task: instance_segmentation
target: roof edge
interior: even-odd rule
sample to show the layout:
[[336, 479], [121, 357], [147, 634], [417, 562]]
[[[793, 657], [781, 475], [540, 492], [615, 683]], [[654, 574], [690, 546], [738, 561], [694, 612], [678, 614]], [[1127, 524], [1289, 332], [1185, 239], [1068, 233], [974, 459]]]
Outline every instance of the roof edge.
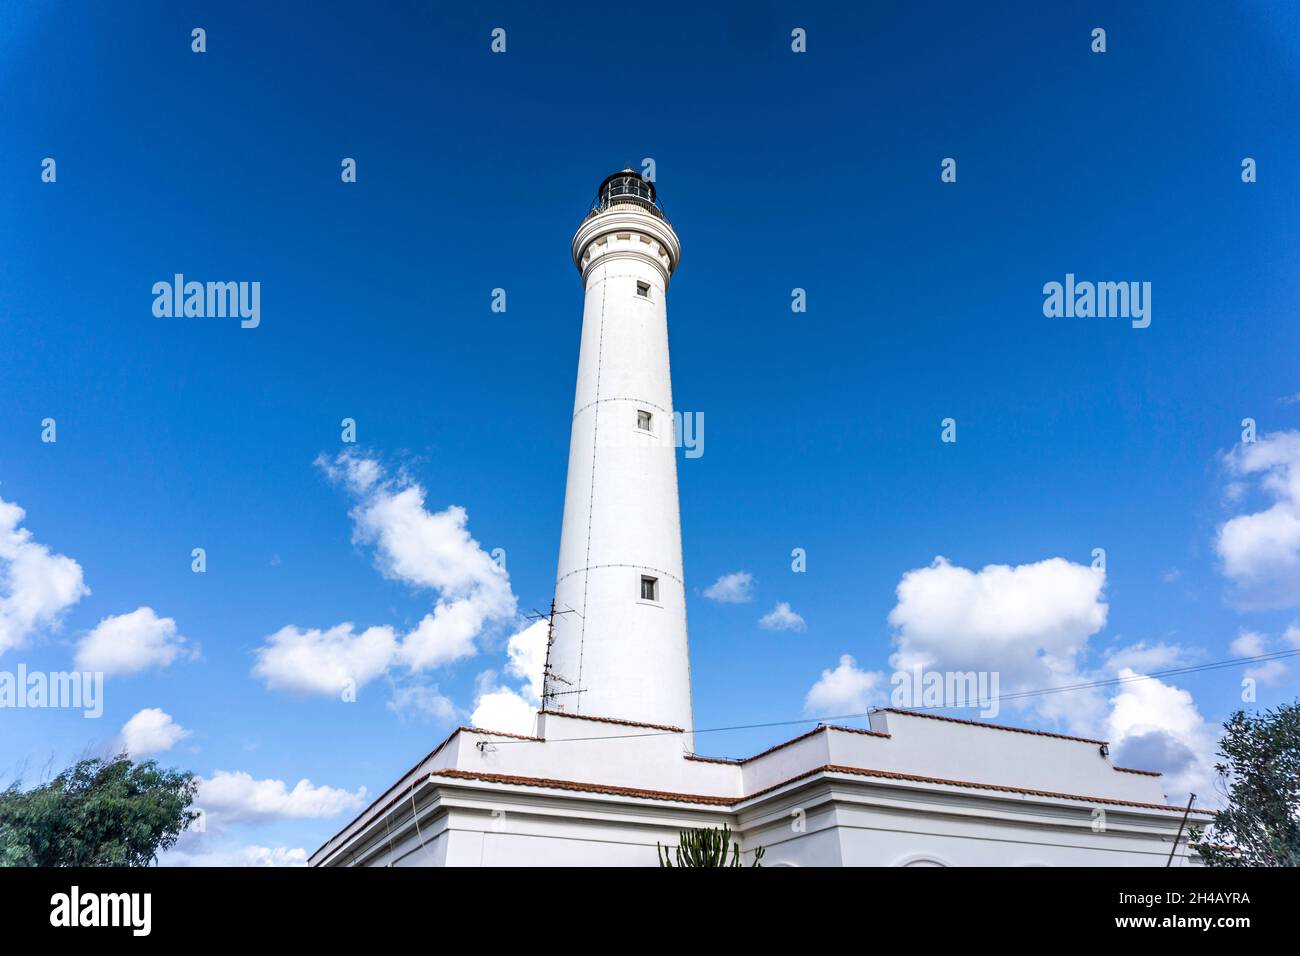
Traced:
[[604, 717], [550, 710], [538, 710], [539, 715], [553, 716], [611, 724], [651, 729], [675, 733], [687, 733], [685, 729], [680, 727], [640, 722], [608, 717]]
[[1101, 746], [1108, 743], [1107, 741], [1069, 735], [1046, 731], [1002, 725], [943, 715], [927, 713], [915, 710], [889, 707], [879, 709], [884, 712], [927, 719], [937, 720], [989, 729], [1047, 737]]
[[[793, 784], [821, 774], [834, 773], [871, 778], [938, 785], [1021, 795], [1171, 812], [1186, 812], [1186, 807], [1109, 798], [948, 779], [831, 764], [826, 764], [812, 769], [748, 795], [731, 797], [660, 791], [581, 781], [526, 777], [514, 775], [452, 769], [433, 772], [431, 777], [573, 791], [605, 795], [635, 797], [662, 801], [733, 807]], [[1212, 816], [1212, 811], [1196, 809], [1193, 813]]]
[[439, 753], [460, 733], [471, 733], [540, 742], [544, 739], [540, 737], [534, 737], [505, 732], [494, 731], [466, 726], [459, 726], [423, 757], [397, 778], [396, 782], [382, 792], [327, 839], [314, 851], [308, 857], [309, 861], [327, 847], [332, 842], [364, 817], [403, 783], [414, 774], [428, 761]]

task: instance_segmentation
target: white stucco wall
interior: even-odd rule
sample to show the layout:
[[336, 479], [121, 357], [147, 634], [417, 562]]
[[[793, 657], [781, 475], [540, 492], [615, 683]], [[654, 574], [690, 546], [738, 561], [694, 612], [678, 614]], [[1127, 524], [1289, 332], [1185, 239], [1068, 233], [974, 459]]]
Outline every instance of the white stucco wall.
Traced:
[[1110, 758], [1101, 756], [1100, 742], [1073, 740], [1058, 736], [996, 729], [906, 713], [881, 711], [890, 736], [886, 739], [845, 733], [832, 734], [829, 741], [831, 763], [937, 777], [1162, 804], [1164, 797], [1159, 777], [1116, 771]]

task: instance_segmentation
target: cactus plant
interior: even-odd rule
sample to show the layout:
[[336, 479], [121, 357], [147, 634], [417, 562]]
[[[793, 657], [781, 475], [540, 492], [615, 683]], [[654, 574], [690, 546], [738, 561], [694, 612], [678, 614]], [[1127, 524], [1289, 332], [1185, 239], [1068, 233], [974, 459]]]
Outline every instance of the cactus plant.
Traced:
[[[704, 828], [689, 829], [679, 834], [679, 842], [677, 848], [669, 848], [656, 843], [660, 867], [741, 867], [739, 843], [731, 843], [731, 830], [725, 823], [720, 829]], [[752, 867], [759, 867], [766, 849], [760, 846], [755, 849]]]

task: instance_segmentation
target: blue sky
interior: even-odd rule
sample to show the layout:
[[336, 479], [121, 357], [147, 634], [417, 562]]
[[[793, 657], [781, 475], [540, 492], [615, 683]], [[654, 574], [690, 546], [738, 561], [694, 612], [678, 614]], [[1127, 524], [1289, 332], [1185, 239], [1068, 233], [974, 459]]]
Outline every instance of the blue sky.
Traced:
[[[373, 796], [472, 712], [483, 687], [521, 688], [505, 650], [516, 620], [490, 616], [465, 657], [417, 672], [395, 666], [365, 685], [356, 703], [272, 687], [250, 672], [269, 636], [285, 628], [415, 628], [440, 595], [395, 573], [348, 512], [364, 502], [331, 476], [344, 416], [359, 423], [354, 459], [381, 462], [393, 489], [421, 487], [429, 514], [460, 505], [475, 543], [506, 550], [510, 592], [522, 611], [550, 601], [559, 536], [582, 295], [567, 243], [604, 175], [653, 157], [660, 195], [684, 245], [668, 303], [676, 405], [705, 414], [705, 454], [678, 461], [697, 727], [815, 717], [807, 699], [874, 703], [896, 653], [959, 666], [986, 643], [971, 617], [1025, 633], [986, 659], [1032, 686], [1047, 653], [1053, 675], [1107, 676], [1300, 646], [1300, 510], [1297, 182], [1300, 30], [1295, 6], [1279, 2], [1190, 9], [1181, 4], [823, 7], [670, 5], [620, 18], [607, 6], [438, 8], [420, 3], [319, 6], [297, 13], [252, 3], [9, 4], [0, 15], [0, 498], [11, 505], [9, 538], [75, 561], [90, 592], [24, 624], [12, 563], [0, 555], [0, 594], [12, 619], [0, 669], [66, 670], [100, 622], [148, 607], [156, 619], [152, 664], [108, 678], [102, 719], [54, 709], [0, 712], [0, 776], [29, 779], [111, 745], [133, 714], [157, 707], [190, 733], [158, 757], [203, 775], [237, 774], [225, 821], [188, 847], [193, 857], [314, 847], [342, 822], [362, 786]], [[1144, 699], [1005, 709], [1004, 722], [1133, 735], [1132, 759], [1167, 763], [1175, 786], [1203, 780], [1206, 733], [1242, 702], [1240, 669], [1173, 677]], [[151, 286], [180, 272], [193, 279], [261, 282], [261, 324], [153, 316]], [[1151, 282], [1152, 322], [1044, 317], [1042, 286], [1065, 278]], [[701, 736], [702, 753], [740, 756], [798, 732], [797, 727]], [[722, 574], [751, 574], [749, 603], [714, 602], [701, 593]], [[1258, 685], [1259, 705], [1295, 699], [1295, 669], [1273, 670]], [[391, 708], [395, 696], [435, 689], [442, 715]], [[802, 631], [758, 626], [780, 601], [804, 620]], [[1083, 573], [1097, 547], [1106, 550], [1105, 575]], [[340, 182], [341, 158], [357, 159], [358, 182]], [[808, 53], [790, 52], [792, 28], [807, 29]], [[489, 52], [492, 28], [507, 30], [507, 53]], [[191, 28], [207, 29], [207, 53], [191, 52]], [[507, 289], [508, 312], [490, 312], [492, 289]], [[1092, 28], [1107, 29], [1107, 52], [1090, 52]], [[957, 420], [957, 443], [939, 441], [943, 418]], [[939, 181], [943, 158], [957, 159], [957, 182]], [[793, 547], [807, 549], [807, 572], [790, 571]], [[1255, 447], [1240, 442], [1245, 417], [1259, 426]], [[790, 311], [794, 287], [807, 290], [807, 313]], [[190, 571], [194, 547], [207, 550], [207, 573]], [[42, 419], [57, 420], [57, 443], [41, 442]], [[1257, 161], [1258, 182], [1242, 183], [1242, 158]], [[57, 182], [41, 182], [43, 158], [57, 160]]]

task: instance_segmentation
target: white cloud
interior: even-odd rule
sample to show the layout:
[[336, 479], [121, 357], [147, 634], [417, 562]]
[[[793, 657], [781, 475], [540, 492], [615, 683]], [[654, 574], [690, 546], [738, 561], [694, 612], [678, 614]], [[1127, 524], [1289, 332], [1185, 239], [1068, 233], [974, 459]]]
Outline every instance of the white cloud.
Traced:
[[1163, 772], [1166, 797], [1175, 800], [1185, 800], [1189, 792], [1197, 792], [1203, 807], [1212, 795], [1213, 768], [1212, 761], [1216, 738], [1215, 731], [1201, 716], [1190, 693], [1155, 679], [1133, 680], [1139, 673], [1124, 667], [1117, 676], [1131, 682], [1122, 684], [1110, 701], [1110, 712], [1105, 725], [1106, 736], [1112, 747], [1112, 756], [1116, 765]]
[[[1259, 632], [1242, 630], [1229, 646], [1229, 652], [1234, 658], [1255, 657], [1271, 653], [1269, 649], [1271, 642], [1267, 636]], [[1277, 686], [1285, 682], [1289, 676], [1289, 670], [1282, 660], [1271, 660], [1248, 665], [1244, 671], [1244, 676], [1267, 686]], [[1290, 644], [1290, 629], [1282, 635], [1282, 640]]]
[[318, 456], [315, 462], [329, 477], [333, 481], [346, 487], [348, 491], [357, 496], [365, 494], [385, 478], [383, 468], [377, 460], [361, 457], [353, 453], [342, 452], [332, 461], [323, 454]]
[[1144, 673], [1162, 670], [1177, 666], [1187, 658], [1187, 652], [1181, 646], [1162, 643], [1149, 645], [1143, 641], [1136, 644], [1108, 651], [1105, 658], [1106, 666], [1115, 671], [1128, 667], [1138, 670]]
[[883, 700], [883, 694], [879, 689], [884, 676], [877, 672], [867, 672], [858, 668], [855, 659], [846, 653], [840, 657], [838, 665], [834, 670], [823, 670], [821, 677], [807, 693], [804, 706], [805, 712], [810, 715], [822, 715], [862, 713]]
[[307, 865], [308, 853], [304, 848], [268, 847], [250, 844], [237, 852], [230, 865], [254, 867], [302, 867]]
[[[478, 638], [486, 627], [512, 619], [517, 605], [505, 570], [490, 557], [468, 531], [466, 510], [455, 505], [438, 512], [427, 511], [425, 489], [404, 475], [391, 478], [377, 460], [346, 451], [332, 460], [319, 456], [315, 464], [353, 496], [353, 541], [373, 547], [375, 564], [382, 574], [412, 587], [436, 591], [435, 607], [408, 633], [400, 637], [389, 627], [372, 627], [357, 635], [349, 622], [324, 631], [286, 627], [265, 640], [252, 673], [272, 688], [333, 695], [350, 679], [359, 687], [399, 664], [416, 674], [478, 654]], [[414, 690], [394, 696], [396, 710], [419, 703]], [[447, 713], [447, 707], [427, 697], [435, 713]]]
[[[990, 565], [978, 571], [956, 567], [940, 556], [928, 567], [905, 572], [897, 588], [898, 601], [890, 616], [896, 649], [890, 664], [897, 670], [997, 672], [1002, 695], [1102, 679], [1114, 674], [1127, 679], [1155, 670], [1169, 668], [1195, 656], [1176, 644], [1141, 642], [1107, 651], [1099, 668], [1084, 667], [1089, 639], [1106, 625], [1105, 571], [1055, 558], [1018, 566]], [[1125, 682], [1109, 700], [1102, 689], [1080, 689], [1005, 703], [1033, 711], [1042, 722], [1090, 737], [1106, 735], [1121, 766], [1165, 771], [1167, 793], [1185, 797], [1189, 788], [1205, 794], [1210, 778], [1215, 735], [1199, 714], [1189, 693], [1154, 679]], [[870, 708], [882, 692], [883, 675], [860, 669], [852, 657], [844, 655], [835, 669], [825, 671], [806, 697], [805, 708], [810, 715], [834, 711], [859, 712]]]
[[82, 569], [76, 561], [63, 555], [52, 554], [47, 547], [36, 542], [28, 529], [19, 527], [25, 517], [25, 511], [17, 505], [0, 499], [0, 653], [22, 646], [37, 629], [54, 625], [65, 610], [90, 593], [84, 582]]
[[1222, 499], [1225, 506], [1234, 506], [1244, 498], [1248, 490], [1246, 483], [1239, 481], [1230, 481], [1224, 485], [1222, 493]]
[[452, 723], [457, 720], [459, 712], [453, 701], [441, 693], [436, 686], [419, 683], [396, 687], [386, 707], [402, 717], [416, 717], [444, 725]]
[[353, 623], [347, 622], [324, 631], [317, 629], [302, 630], [293, 626], [286, 626], [268, 637], [263, 645], [255, 651], [256, 661], [251, 674], [263, 680], [268, 688], [338, 697], [348, 687], [359, 689], [387, 670], [397, 653], [398, 639], [390, 627], [372, 627], [356, 634]]
[[1265, 644], [1266, 638], [1261, 633], [1243, 630], [1229, 645], [1229, 651], [1235, 657], [1250, 657], [1265, 654]]
[[412, 586], [433, 589], [454, 600], [479, 595], [489, 602], [512, 605], [507, 574], [479, 545], [467, 531], [467, 510], [454, 505], [436, 513], [425, 509], [425, 490], [416, 483], [403, 487], [384, 482], [373, 486], [351, 512], [358, 541], [376, 546], [376, 563], [383, 574]]
[[535, 718], [541, 703], [548, 627], [544, 619], [532, 623], [508, 639], [506, 672], [525, 682], [518, 691], [498, 685], [496, 671], [488, 670], [480, 673], [476, 680], [475, 706], [470, 719], [471, 725], [479, 728], [528, 735], [535, 733]]
[[427, 511], [425, 488], [404, 477], [389, 479], [376, 461], [345, 453], [321, 467], [332, 476], [344, 475], [343, 482], [357, 500], [352, 512], [355, 541], [374, 546], [376, 564], [383, 575], [415, 587], [431, 589], [438, 593], [437, 606], [405, 640], [401, 651], [415, 669], [433, 667], [474, 653], [473, 640], [485, 623], [511, 618], [517, 606], [506, 571], [486, 553], [468, 531], [466, 509], [454, 505], [438, 512]]
[[803, 631], [807, 628], [804, 619], [797, 613], [792, 610], [790, 604], [786, 602], [779, 602], [772, 611], [762, 617], [759, 622], [760, 627], [769, 630], [785, 631], [789, 630], [798, 631]]
[[753, 600], [752, 589], [752, 575], [745, 571], [738, 571], [724, 575], [703, 591], [704, 596], [712, 600], [722, 603], [748, 603]]
[[[1109, 738], [1118, 765], [1166, 772], [1166, 792], [1173, 800], [1191, 791], [1208, 795], [1216, 735], [1199, 714], [1190, 693], [1155, 679], [1133, 680], [1140, 675], [1176, 666], [1198, 655], [1176, 644], [1140, 642], [1106, 651], [1100, 667], [1084, 667], [1089, 639], [1106, 625], [1105, 571], [1055, 558], [1019, 566], [989, 565], [978, 571], [956, 567], [940, 556], [928, 567], [905, 572], [897, 588], [898, 601], [890, 616], [896, 649], [890, 664], [897, 670], [997, 672], [1001, 695], [1105, 679], [1114, 675], [1126, 680], [1109, 698], [1102, 688], [1080, 689], [1004, 703], [1029, 710], [1049, 726], [1061, 725], [1077, 735]], [[839, 710], [858, 712], [873, 704], [883, 677], [860, 669], [847, 654], [834, 670], [826, 670], [807, 696], [805, 707], [810, 714]]]
[[1296, 623], [1292, 623], [1287, 628], [1283, 635], [1283, 640], [1290, 644], [1293, 648], [1300, 649], [1300, 624]]
[[141, 607], [127, 614], [106, 617], [78, 642], [74, 663], [79, 670], [101, 671], [107, 675], [131, 674], [153, 667], [166, 667], [187, 651], [185, 638], [178, 633], [175, 619], [159, 618], [151, 607]]
[[1090, 637], [1106, 624], [1108, 606], [1103, 598], [1105, 571], [1055, 558], [1018, 566], [989, 565], [977, 572], [950, 564], [944, 557], [936, 557], [930, 566], [905, 573], [897, 587], [897, 603], [889, 616], [897, 649], [890, 662], [898, 670], [937, 668], [960, 671], [998, 671], [1002, 692], [1051, 686], [1061, 677], [1075, 674], [1077, 659]]
[[476, 682], [478, 687], [474, 710], [470, 719], [470, 724], [476, 728], [525, 735], [534, 735], [537, 706], [521, 694], [509, 688], [496, 685], [496, 672], [489, 670], [481, 673]]
[[186, 867], [302, 867], [306, 865], [309, 854], [304, 848], [270, 847], [258, 845], [248, 845], [244, 847], [190, 850], [174, 849], [160, 856], [160, 865]]
[[1260, 684], [1268, 686], [1280, 686], [1288, 681], [1290, 672], [1284, 663], [1278, 660], [1271, 660], [1247, 667], [1244, 672], [1245, 677], [1256, 680]]
[[1223, 573], [1234, 585], [1234, 601], [1246, 608], [1292, 607], [1300, 605], [1300, 431], [1285, 431], [1271, 434], [1253, 443], [1241, 444], [1224, 456], [1225, 465], [1235, 484], [1251, 482], [1273, 503], [1261, 511], [1234, 516], [1219, 528], [1216, 543]]
[[432, 614], [426, 614], [417, 626], [403, 639], [399, 652], [401, 659], [413, 670], [433, 669], [477, 653], [476, 639], [487, 620], [480, 606], [472, 600], [459, 600], [448, 603], [439, 601]]
[[507, 671], [511, 675], [527, 682], [526, 692], [535, 704], [539, 702], [543, 689], [543, 675], [547, 648], [548, 626], [544, 618], [533, 623], [510, 638], [507, 647], [508, 660]]
[[121, 730], [121, 739], [123, 747], [132, 758], [138, 759], [167, 751], [181, 740], [191, 735], [190, 731], [177, 724], [171, 716], [159, 708], [147, 708], [139, 711], [128, 720]]
[[536, 708], [517, 692], [505, 687], [498, 687], [493, 690], [479, 696], [470, 721], [475, 728], [529, 736], [535, 732]]
[[221, 824], [246, 820], [262, 821], [281, 818], [327, 818], [362, 805], [366, 792], [364, 786], [355, 792], [327, 786], [314, 786], [308, 779], [301, 779], [291, 790], [283, 780], [271, 779], [256, 780], [246, 772], [217, 771], [212, 777], [200, 779], [196, 807], [201, 807], [211, 820], [215, 818]]

